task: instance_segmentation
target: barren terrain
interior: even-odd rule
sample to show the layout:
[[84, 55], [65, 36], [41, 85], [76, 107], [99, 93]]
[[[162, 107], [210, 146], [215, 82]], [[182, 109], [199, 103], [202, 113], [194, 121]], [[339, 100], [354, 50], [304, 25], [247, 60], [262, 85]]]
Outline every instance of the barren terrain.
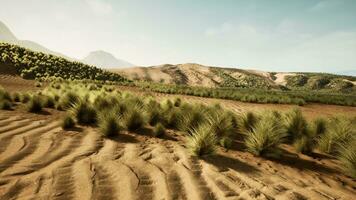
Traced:
[[[353, 199], [356, 194], [356, 181], [342, 174], [337, 161], [332, 157], [318, 153], [308, 156], [294, 153], [288, 145], [283, 146], [284, 153], [280, 159], [267, 159], [253, 156], [249, 153], [243, 151], [243, 145], [237, 136], [234, 140], [232, 150], [219, 149], [217, 155], [199, 159], [191, 155], [185, 147], [183, 133], [170, 130], [164, 138], [157, 138], [150, 136], [149, 131], [126, 132], [109, 139], [102, 137], [96, 127], [79, 126], [71, 131], [63, 131], [58, 120], [63, 113], [49, 108], [37, 115], [25, 112], [23, 106], [19, 105], [12, 111], [0, 111], [0, 199], [205, 199], [318, 199]], [[231, 101], [184, 96], [179, 96], [188, 101], [197, 101], [208, 104], [217, 102], [236, 111], [270, 109], [286, 110], [292, 106], [286, 105], [252, 104]], [[356, 116], [355, 107], [320, 105], [315, 104], [301, 107], [304, 114], [312, 118], [318, 116], [327, 116], [340, 113], [349, 116]], [[7, 78], [2, 77], [0, 84], [6, 89], [19, 91], [34, 90], [34, 81], [27, 81], [7, 76]], [[166, 95], [147, 92], [128, 87], [119, 87], [123, 90], [128, 90], [141, 94], [152, 95], [158, 98], [174, 97], [176, 95]]]

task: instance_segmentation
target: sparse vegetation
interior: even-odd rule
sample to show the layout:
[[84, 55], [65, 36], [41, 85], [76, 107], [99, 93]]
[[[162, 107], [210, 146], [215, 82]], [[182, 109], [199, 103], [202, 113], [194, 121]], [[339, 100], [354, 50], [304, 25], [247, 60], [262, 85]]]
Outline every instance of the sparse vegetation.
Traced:
[[160, 123], [157, 123], [154, 128], [153, 131], [153, 135], [156, 137], [160, 137], [164, 135], [165, 135], [166, 129], [165, 131], [165, 127]]
[[207, 124], [203, 124], [198, 127], [191, 130], [191, 134], [187, 139], [187, 145], [189, 150], [191, 151], [193, 155], [200, 157], [200, 156], [204, 156], [214, 154], [216, 151], [217, 138], [215, 134], [211, 131], [211, 127]]
[[99, 119], [98, 124], [101, 134], [102, 134], [107, 137], [113, 136], [119, 133], [121, 129], [121, 127], [119, 123], [119, 121], [121, 117], [116, 113], [113, 111], [105, 110], [105, 111], [99, 114]]
[[62, 120], [61, 127], [66, 130], [75, 127], [75, 121], [71, 114], [66, 114]]
[[246, 134], [245, 143], [247, 150], [253, 154], [257, 156], [263, 155], [264, 156], [269, 156], [274, 155], [278, 152], [277, 150], [278, 146], [282, 143], [287, 135], [287, 133], [285, 129], [278, 118], [274, 115], [270, 113], [265, 113], [261, 118], [250, 131]]
[[42, 111], [43, 105], [43, 99], [38, 95], [33, 95], [32, 97], [27, 104], [27, 109], [29, 112], [38, 113]]
[[71, 109], [71, 111], [73, 115], [76, 119], [79, 124], [87, 124], [85, 125], [95, 124], [97, 120], [97, 112], [93, 106], [86, 100], [80, 100], [79, 102], [75, 103]]

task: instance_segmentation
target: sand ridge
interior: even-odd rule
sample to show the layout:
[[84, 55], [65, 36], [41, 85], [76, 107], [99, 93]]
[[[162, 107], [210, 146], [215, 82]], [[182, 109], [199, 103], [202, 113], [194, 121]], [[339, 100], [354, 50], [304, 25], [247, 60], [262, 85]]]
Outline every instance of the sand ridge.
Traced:
[[[191, 156], [185, 147], [183, 133], [169, 131], [167, 137], [160, 139], [146, 135], [126, 132], [116, 137], [109, 139], [102, 137], [96, 128], [88, 127], [79, 127], [75, 130], [65, 131], [60, 128], [55, 116], [40, 116], [19, 111], [0, 111], [0, 199], [205, 199], [352, 199], [355, 194], [356, 183], [339, 173], [337, 168], [333, 169], [335, 160], [325, 159], [316, 160], [312, 158], [293, 158], [305, 164], [314, 165], [315, 169], [309, 168], [302, 170], [284, 163], [280, 163], [255, 157], [247, 153], [234, 149], [227, 151], [220, 149], [218, 155], [201, 159]], [[322, 162], [330, 163], [322, 168], [318, 167]]]

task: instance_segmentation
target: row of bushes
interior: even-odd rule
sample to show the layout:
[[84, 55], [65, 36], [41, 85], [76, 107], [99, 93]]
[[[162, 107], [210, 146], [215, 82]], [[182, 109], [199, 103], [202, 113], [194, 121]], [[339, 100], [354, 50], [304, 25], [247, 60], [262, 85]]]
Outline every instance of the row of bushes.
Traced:
[[198, 87], [182, 85], [169, 85], [165, 84], [153, 83], [137, 82], [136, 85], [144, 89], [148, 89], [155, 92], [165, 93], [172, 94], [179, 94], [213, 98], [228, 99], [240, 101], [244, 102], [257, 103], [291, 104], [300, 105], [304, 105], [307, 103], [317, 103], [330, 104], [350, 106], [356, 106], [356, 95], [351, 94], [333, 93], [328, 92], [308, 91], [291, 91], [269, 90], [254, 89], [242, 88], [238, 89], [226, 88], [212, 88]]
[[102, 70], [96, 67], [87, 65], [76, 61], [70, 61], [60, 57], [52, 55], [39, 52], [32, 51], [28, 49], [24, 48], [18, 46], [5, 43], [0, 43], [0, 64], [13, 67], [18, 74], [27, 79], [31, 79], [47, 77], [60, 77], [66, 79], [78, 80], [84, 79], [99, 80], [110, 81], [127, 82], [128, 80], [121, 76], [117, 74]]
[[187, 147], [195, 156], [202, 156], [215, 153], [218, 146], [229, 148], [233, 145], [233, 141], [238, 134], [242, 138], [246, 150], [257, 156], [267, 156], [280, 157], [280, 144], [291, 144], [298, 152], [309, 154], [316, 150], [333, 155], [341, 161], [343, 168], [348, 175], [356, 178], [356, 156], [355, 145], [356, 137], [355, 128], [356, 120], [343, 117], [332, 118], [328, 120], [318, 119], [310, 123], [306, 121], [300, 110], [295, 109], [283, 114], [275, 111], [264, 112], [256, 114], [251, 112], [237, 114], [222, 108], [219, 104], [208, 106], [200, 104], [190, 104], [183, 102], [178, 98], [173, 100], [166, 99], [160, 102], [149, 96], [140, 97], [118, 91], [111, 86], [105, 85], [100, 87], [95, 84], [67, 83], [53, 83], [39, 93], [30, 95], [15, 93], [11, 95], [1, 89], [0, 96], [0, 102], [7, 101], [20, 101], [27, 102], [27, 107], [30, 112], [39, 112], [43, 106], [67, 111], [62, 123], [63, 129], [71, 128], [77, 124], [91, 125], [98, 126], [102, 134], [109, 137], [120, 133], [124, 130], [139, 132], [145, 128], [149, 128], [154, 136], [161, 136], [165, 134], [166, 128], [180, 131], [187, 134]]

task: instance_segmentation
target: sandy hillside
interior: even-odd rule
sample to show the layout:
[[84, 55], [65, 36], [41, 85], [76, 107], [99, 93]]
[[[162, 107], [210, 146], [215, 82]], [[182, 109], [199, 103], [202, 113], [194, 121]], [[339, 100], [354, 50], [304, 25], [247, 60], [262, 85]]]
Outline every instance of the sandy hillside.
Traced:
[[109, 71], [118, 73], [128, 78], [135, 80], [142, 80], [166, 83], [186, 84], [189, 85], [194, 86], [217, 87], [224, 81], [222, 77], [217, 74], [213, 69], [218, 69], [226, 74], [227, 74], [237, 80], [240, 80], [251, 75], [259, 77], [272, 85], [284, 85], [284, 78], [286, 74], [282, 73], [277, 73], [277, 80], [272, 80], [270, 71], [268, 72], [257, 70], [248, 70], [229, 68], [218, 68], [192, 63], [185, 63], [187, 64], [170, 65], [170, 64], [148, 67], [139, 67], [120, 69], [113, 69]]
[[96, 128], [86, 127], [80, 127], [71, 131], [62, 131], [57, 120], [60, 113], [48, 112], [52, 115], [38, 114], [28, 114], [21, 111], [0, 111], [0, 199], [195, 199], [299, 199], [352, 199], [355, 195], [356, 182], [340, 174], [335, 160], [315, 153], [315, 158], [295, 154], [286, 148], [283, 158], [276, 161], [255, 157], [248, 153], [240, 151], [241, 147], [239, 140], [235, 140], [233, 149], [227, 152], [220, 150], [216, 156], [199, 159], [190, 155], [184, 146], [182, 133], [170, 131], [165, 138], [160, 139], [149, 136], [148, 131], [133, 133], [126, 132], [114, 138], [108, 139], [102, 137]]

